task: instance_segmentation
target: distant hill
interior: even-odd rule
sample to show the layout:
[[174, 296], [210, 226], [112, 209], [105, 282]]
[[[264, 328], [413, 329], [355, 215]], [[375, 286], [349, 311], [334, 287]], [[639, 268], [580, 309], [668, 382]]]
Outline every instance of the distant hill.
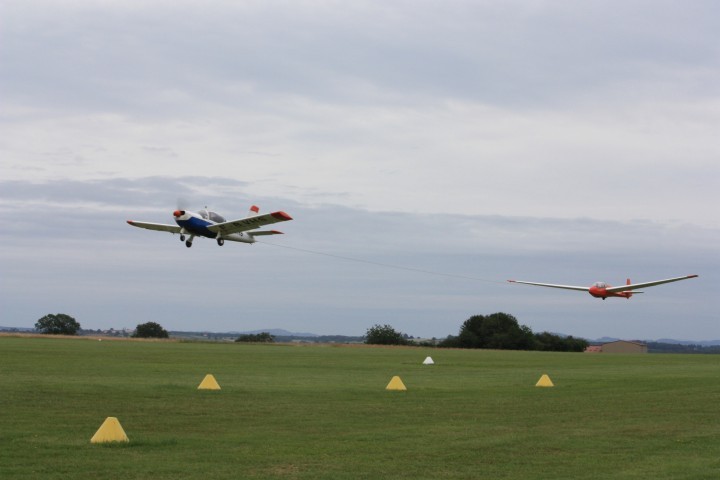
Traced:
[[607, 343], [616, 341], [620, 340], [620, 339], [612, 337], [603, 337], [593, 340], [588, 340], [592, 343]]
[[[720, 353], [720, 340], [700, 341], [691, 341], [662, 338], [657, 340], [651, 340], [625, 339], [631, 341], [639, 341], [646, 344], [650, 353], [697, 353], [716, 354]], [[590, 340], [590, 344], [602, 344], [616, 341], [620, 339], [609, 337], [603, 337], [595, 340]]]
[[698, 345], [706, 347], [711, 346], [720, 346], [720, 340], [700, 341], [683, 340], [665, 339], [659, 339], [654, 342], [661, 343], [671, 344], [688, 345]]
[[[649, 344], [650, 343], [677, 345], [697, 345], [705, 347], [720, 346], [720, 340], [699, 341], [689, 340], [680, 340], [674, 339], [663, 338], [655, 340], [644, 339], [639, 341]], [[593, 340], [588, 340], [592, 343], [596, 344], [614, 342], [622, 339], [610, 337], [603, 337]], [[627, 340], [637, 340], [639, 339], [624, 339]]]
[[[242, 334], [258, 334], [266, 332], [272, 335], [280, 341], [304, 340], [322, 342], [352, 342], [361, 341], [362, 336], [327, 335], [305, 332], [293, 332], [283, 329], [276, 329], [264, 329], [248, 331], [207, 332], [174, 331], [170, 333], [175, 336], [186, 337], [227, 338], [236, 337]], [[701, 341], [691, 340], [680, 340], [674, 339], [662, 338], [655, 340], [640, 340], [645, 343], [689, 346], [714, 347], [720, 346], [720, 339], [716, 340], [705, 340]], [[24, 333], [37, 331], [33, 328], [0, 326], [0, 331], [9, 332], [19, 332]], [[622, 339], [614, 337], [602, 337], [595, 339], [587, 339], [591, 344], [599, 344], [617, 341]], [[95, 334], [95, 331], [87, 331], [87, 334]], [[565, 334], [558, 333], [556, 334], [565, 337]], [[624, 339], [627, 340], [637, 340], [639, 339]]]
[[268, 333], [274, 337], [276, 342], [285, 343], [295, 342], [312, 343], [361, 343], [364, 339], [360, 336], [326, 335], [320, 335], [312, 333], [292, 332], [282, 329], [262, 329], [264, 330], [217, 332], [203, 332], [169, 331], [171, 337], [198, 340], [223, 341], [233, 341], [242, 335], [257, 335], [263, 333]]

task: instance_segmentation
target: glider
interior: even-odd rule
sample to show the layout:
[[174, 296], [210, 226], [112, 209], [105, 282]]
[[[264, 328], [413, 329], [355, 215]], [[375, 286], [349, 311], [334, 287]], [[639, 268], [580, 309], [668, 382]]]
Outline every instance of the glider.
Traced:
[[173, 215], [177, 225], [142, 222], [128, 220], [127, 223], [136, 227], [152, 230], [169, 232], [175, 234], [180, 234], [180, 240], [185, 242], [186, 247], [190, 248], [195, 237], [198, 236], [216, 239], [218, 245], [222, 246], [226, 240], [252, 244], [256, 242], [255, 236], [282, 234], [282, 232], [271, 230], [257, 231], [253, 229], [279, 222], [293, 220], [288, 214], [282, 211], [259, 215], [259, 208], [253, 205], [250, 209], [246, 218], [228, 221], [217, 213], [204, 209], [197, 212], [192, 212], [184, 210], [174, 210]]
[[629, 299], [633, 294], [642, 292], [635, 292], [636, 289], [654, 286], [667, 283], [698, 277], [698, 275], [689, 275], [680, 277], [634, 284], [628, 278], [625, 286], [614, 287], [604, 282], [596, 282], [590, 287], [563, 285], [522, 281], [512, 280], [508, 280], [508, 282], [572, 290], [585, 291], [594, 297], [605, 299], [609, 297], [619, 297]]

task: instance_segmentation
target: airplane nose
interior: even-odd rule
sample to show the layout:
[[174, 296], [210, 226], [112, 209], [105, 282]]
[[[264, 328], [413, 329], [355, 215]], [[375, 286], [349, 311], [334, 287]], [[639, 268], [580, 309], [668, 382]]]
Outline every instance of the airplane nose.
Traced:
[[177, 210], [173, 212], [174, 217], [176, 217], [176, 218], [185, 214], [185, 212], [183, 211]]

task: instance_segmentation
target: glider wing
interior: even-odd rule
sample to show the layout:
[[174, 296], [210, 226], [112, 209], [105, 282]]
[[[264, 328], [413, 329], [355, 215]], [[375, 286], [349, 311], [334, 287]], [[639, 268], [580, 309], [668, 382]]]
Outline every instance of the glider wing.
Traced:
[[667, 279], [635, 284], [625, 285], [614, 287], [607, 288], [606, 291], [610, 293], [633, 290], [641, 288], [654, 286], [662, 284], [669, 283], [692, 278], [698, 277], [698, 275], [689, 275], [685, 276]]
[[154, 223], [140, 222], [129, 220], [126, 222], [130, 225], [137, 227], [151, 230], [162, 231], [173, 233], [181, 233], [181, 227], [177, 225], [162, 224]]
[[[254, 216], [232, 221], [210, 225], [206, 228], [215, 233], [219, 233], [226, 235], [248, 231], [267, 225], [289, 220], [293, 220], [287, 213], [280, 211], [263, 215]], [[251, 232], [253, 235], [264, 234], [260, 232]], [[269, 233], [263, 233], [266, 235]]]
[[563, 285], [542, 283], [522, 281], [508, 280], [508, 282], [540, 286], [555, 288], [564, 289], [583, 291], [589, 291], [589, 287], [575, 286]]

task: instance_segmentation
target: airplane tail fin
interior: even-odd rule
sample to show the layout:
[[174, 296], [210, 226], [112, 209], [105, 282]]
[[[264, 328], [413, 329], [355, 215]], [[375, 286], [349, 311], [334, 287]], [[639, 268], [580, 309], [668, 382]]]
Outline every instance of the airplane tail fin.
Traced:
[[259, 214], [259, 207], [255, 205], [252, 205], [249, 210], [247, 216], [247, 217], [251, 217], [255, 216]]

